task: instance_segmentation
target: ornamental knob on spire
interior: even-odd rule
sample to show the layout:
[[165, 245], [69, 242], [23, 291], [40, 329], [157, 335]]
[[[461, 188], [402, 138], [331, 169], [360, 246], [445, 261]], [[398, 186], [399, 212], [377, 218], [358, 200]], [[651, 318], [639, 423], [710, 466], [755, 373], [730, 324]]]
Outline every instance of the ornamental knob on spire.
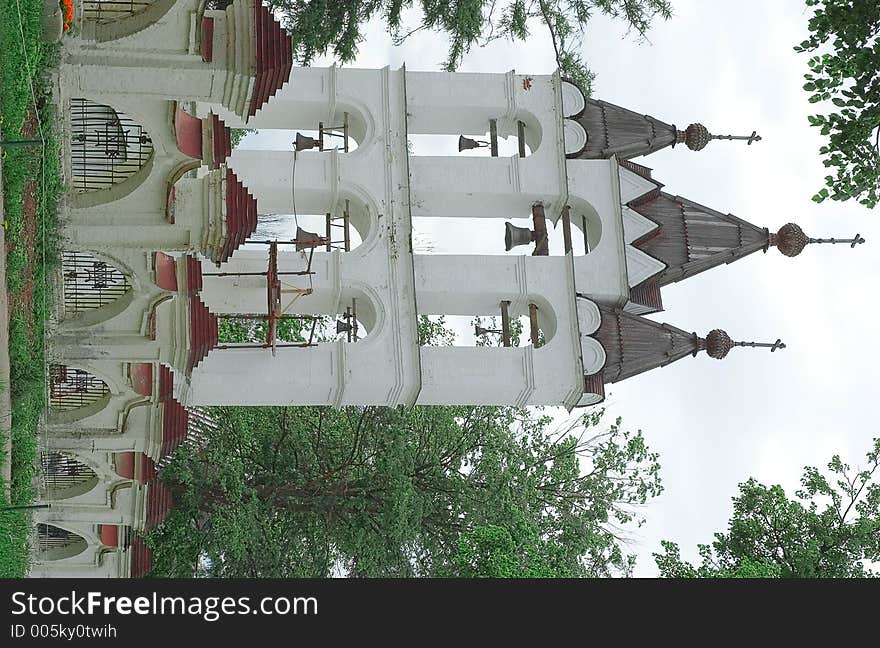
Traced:
[[793, 223], [787, 223], [781, 227], [776, 234], [771, 236], [771, 245], [776, 245], [780, 252], [786, 256], [792, 257], [796, 256], [802, 252], [806, 245], [813, 243], [818, 244], [835, 243], [849, 243], [852, 249], [858, 244], [862, 244], [866, 241], [858, 233], [852, 239], [816, 239], [808, 237], [798, 225]]
[[723, 135], [712, 135], [705, 126], [699, 123], [694, 123], [689, 125], [685, 131], [678, 131], [677, 136], [677, 142], [684, 142], [688, 148], [694, 151], [699, 151], [706, 147], [710, 140], [746, 140], [749, 146], [753, 143], [762, 139], [754, 130], [751, 135], [745, 136]]
[[716, 359], [723, 359], [733, 347], [738, 346], [757, 348], [757, 347], [768, 348], [773, 352], [778, 349], [783, 349], [787, 347], [779, 338], [773, 343], [741, 342], [733, 341], [725, 331], [720, 329], [714, 329], [708, 333], [704, 341], [700, 346], [705, 349], [709, 356]]
[[723, 330], [719, 329], [713, 329], [706, 337], [706, 351], [709, 356], [716, 359], [723, 359], [729, 352], [733, 345], [732, 341], [728, 334]]

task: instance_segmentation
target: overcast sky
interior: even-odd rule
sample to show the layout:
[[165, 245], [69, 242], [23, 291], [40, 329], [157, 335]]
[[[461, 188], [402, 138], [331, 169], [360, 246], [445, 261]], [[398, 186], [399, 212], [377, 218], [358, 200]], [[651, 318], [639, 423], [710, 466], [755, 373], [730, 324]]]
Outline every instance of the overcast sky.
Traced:
[[[646, 507], [647, 524], [633, 534], [632, 550], [639, 555], [637, 575], [657, 575], [651, 554], [665, 538], [680, 543], [684, 556], [696, 560], [696, 545], [726, 527], [738, 483], [751, 476], [795, 490], [803, 465], [824, 465], [836, 451], [852, 463], [860, 462], [877, 432], [873, 399], [880, 379], [880, 354], [876, 340], [879, 229], [876, 215], [856, 204], [814, 203], [809, 198], [820, 187], [825, 171], [817, 154], [822, 139], [806, 120], [811, 107], [801, 87], [807, 59], [791, 49], [805, 37], [808, 16], [802, 0], [741, 0], [735, 3], [674, 0], [675, 17], [650, 31], [650, 44], [624, 37], [622, 25], [596, 16], [585, 39], [584, 58], [597, 74], [594, 96], [683, 127], [697, 120], [717, 134], [749, 134], [756, 128], [764, 140], [749, 147], [742, 142], [712, 142], [698, 154], [682, 146], [639, 159], [669, 191], [774, 230], [786, 222], [797, 221], [810, 236], [848, 238], [858, 232], [869, 241], [852, 251], [848, 246], [811, 246], [793, 260], [772, 249], [663, 289], [664, 312], [654, 318], [702, 334], [721, 326], [735, 339], [765, 341], [782, 338], [789, 348], [771, 354], [767, 350], [735, 349], [721, 362], [701, 354], [609, 387], [605, 405], [610, 417], [622, 416], [626, 427], [643, 429], [650, 447], [660, 452], [665, 493]], [[401, 47], [394, 47], [378, 23], [369, 27], [356, 67], [406, 66], [411, 70], [438, 70], [447, 51], [441, 35], [418, 34]], [[528, 44], [499, 42], [466, 56], [462, 71], [549, 74], [555, 70], [551, 45], [537, 25]], [[470, 223], [467, 231], [446, 228], [444, 233], [424, 222], [416, 240], [438, 252], [499, 252], [503, 231], [499, 223]], [[243, 141], [245, 146], [289, 148], [290, 136], [265, 131]]]

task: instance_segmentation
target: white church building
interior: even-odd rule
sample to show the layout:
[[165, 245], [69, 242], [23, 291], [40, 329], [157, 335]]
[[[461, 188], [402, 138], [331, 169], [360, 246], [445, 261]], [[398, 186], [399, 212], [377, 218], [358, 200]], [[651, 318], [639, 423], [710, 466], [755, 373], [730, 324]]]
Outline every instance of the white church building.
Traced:
[[[759, 136], [715, 136], [699, 123], [682, 128], [583, 94], [576, 85], [556, 74], [420, 72], [402, 69], [294, 68], [290, 39], [259, 0], [236, 0], [224, 11], [206, 9], [204, 0], [154, 0], [114, 13], [89, 12], [77, 3], [78, 35], [64, 40], [58, 83], [65, 177], [70, 188], [61, 207], [63, 254], [50, 344], [50, 401], [43, 452], [45, 509], [37, 511], [32, 576], [135, 577], [148, 572], [152, 556], [138, 535], [162, 522], [174, 502], [156, 475], [157, 463], [188, 438], [211, 427], [193, 408], [215, 405], [413, 406], [447, 404], [584, 407], [602, 402], [606, 385], [702, 352], [721, 360], [735, 345], [781, 347], [734, 341], [721, 329], [702, 336], [644, 316], [662, 311], [662, 287], [771, 247], [794, 257], [810, 242], [862, 242], [810, 239], [793, 223], [772, 231], [665, 191], [644, 157], [667, 146], [698, 151], [718, 139], [760, 140]], [[494, 218], [506, 235], [507, 254], [459, 255], [415, 253], [413, 218]], [[498, 316], [498, 345], [438, 346], [419, 343], [420, 316]], [[315, 234], [300, 228], [294, 240], [254, 240], [261, 215], [320, 215], [327, 228]], [[275, 334], [283, 317], [339, 317], [337, 338], [291, 344]], [[230, 127], [300, 131], [286, 151], [231, 150]], [[269, 332], [261, 343], [231, 344], [218, 339], [218, 317], [263, 319]], [[410, 137], [444, 134], [482, 155], [426, 156], [411, 154]], [[511, 321], [527, 322], [522, 345], [511, 343]], [[517, 142], [515, 155], [499, 155], [499, 140]], [[515, 228], [508, 219], [531, 217], [531, 229]], [[562, 241], [563, 254], [550, 254], [550, 240]]]

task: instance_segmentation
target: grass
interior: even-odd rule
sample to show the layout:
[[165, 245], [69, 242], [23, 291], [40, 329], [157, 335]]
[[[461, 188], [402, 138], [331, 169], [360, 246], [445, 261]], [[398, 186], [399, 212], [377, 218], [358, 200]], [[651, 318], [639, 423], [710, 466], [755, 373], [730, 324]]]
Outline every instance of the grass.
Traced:
[[[55, 118], [44, 71], [57, 60], [58, 47], [41, 43], [41, 2], [37, 0], [0, 0], [0, 88], [0, 110], [2, 139], [21, 139], [26, 116], [33, 106], [32, 83], [38, 102], [44, 103], [39, 112], [45, 138], [44, 155], [40, 155], [41, 147], [3, 148], [3, 177], [5, 200], [6, 240], [14, 245], [7, 256], [7, 290], [17, 292], [33, 281], [33, 308], [15, 309], [10, 313], [9, 331], [12, 411], [12, 470], [11, 503], [18, 505], [32, 503], [34, 496], [32, 485], [36, 470], [38, 451], [37, 431], [45, 400], [45, 361], [44, 334], [51, 303], [47, 278], [57, 260], [57, 201], [63, 189], [58, 140], [54, 128]], [[31, 527], [30, 516], [25, 512], [0, 512], [0, 577], [23, 577], [28, 567], [28, 539]], [[37, 181], [36, 248], [35, 265], [31, 267], [26, 243], [23, 206], [26, 184], [32, 180]]]

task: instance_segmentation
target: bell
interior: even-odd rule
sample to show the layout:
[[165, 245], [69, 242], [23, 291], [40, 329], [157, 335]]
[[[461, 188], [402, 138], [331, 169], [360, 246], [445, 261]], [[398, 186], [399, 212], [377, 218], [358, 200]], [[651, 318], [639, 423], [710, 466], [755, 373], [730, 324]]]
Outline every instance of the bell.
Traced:
[[295, 247], [296, 251], [302, 251], [308, 249], [317, 247], [322, 244], [325, 243], [326, 239], [314, 233], [307, 231], [298, 226], [296, 232]]
[[336, 333], [338, 334], [343, 333], [347, 333], [351, 332], [353, 328], [352, 324], [344, 320], [339, 320], [339, 318], [336, 322]]
[[458, 145], [458, 151], [461, 152], [465, 150], [469, 150], [478, 148], [483, 147], [488, 147], [488, 142], [476, 140], [460, 135]]
[[294, 143], [296, 152], [315, 148], [320, 148], [320, 142], [312, 137], [302, 135], [301, 133], [297, 132], [296, 134]]
[[531, 243], [536, 237], [533, 231], [526, 228], [514, 226], [509, 222], [505, 222], [505, 250], [509, 251], [514, 247]]

